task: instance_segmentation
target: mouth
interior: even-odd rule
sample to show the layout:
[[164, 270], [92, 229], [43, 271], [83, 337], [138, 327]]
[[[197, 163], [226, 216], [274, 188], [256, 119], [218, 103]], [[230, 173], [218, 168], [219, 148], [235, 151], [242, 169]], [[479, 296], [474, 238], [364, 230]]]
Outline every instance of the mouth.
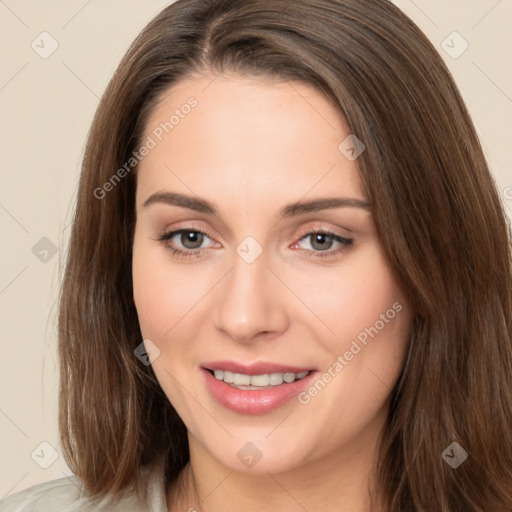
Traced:
[[252, 375], [234, 372], [218, 369], [214, 370], [205, 368], [216, 379], [225, 383], [231, 387], [243, 390], [257, 390], [268, 389], [285, 384], [290, 384], [306, 377], [310, 374], [312, 370], [306, 371], [302, 371], [298, 373], [292, 372], [277, 372]]
[[217, 403], [225, 408], [238, 413], [254, 415], [266, 413], [283, 406], [296, 398], [306, 387], [310, 386], [319, 372], [315, 369], [310, 369], [264, 363], [257, 363], [250, 365], [241, 365], [236, 362], [226, 362], [207, 363], [199, 368], [203, 376], [205, 385], [210, 395]]

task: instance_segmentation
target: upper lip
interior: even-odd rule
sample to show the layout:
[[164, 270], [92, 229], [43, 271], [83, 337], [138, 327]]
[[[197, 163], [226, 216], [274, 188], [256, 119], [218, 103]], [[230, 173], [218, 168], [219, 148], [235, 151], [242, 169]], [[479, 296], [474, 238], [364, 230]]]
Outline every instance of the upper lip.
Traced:
[[258, 375], [274, 373], [299, 373], [307, 371], [312, 371], [312, 368], [299, 367], [269, 362], [261, 361], [247, 364], [243, 364], [235, 361], [224, 360], [220, 361], [210, 361], [202, 364], [203, 368], [211, 370], [218, 370], [216, 369], [247, 375]]

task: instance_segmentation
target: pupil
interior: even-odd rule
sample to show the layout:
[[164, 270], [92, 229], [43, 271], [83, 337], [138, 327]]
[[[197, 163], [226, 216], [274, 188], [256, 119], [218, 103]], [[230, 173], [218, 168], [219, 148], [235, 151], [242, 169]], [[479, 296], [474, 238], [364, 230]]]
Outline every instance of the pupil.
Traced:
[[[324, 249], [324, 250], [329, 248], [331, 240], [331, 236], [326, 234], [316, 234], [314, 236], [312, 245], [313, 247], [321, 250]], [[315, 247], [315, 245], [318, 241], [320, 245], [320, 247]], [[327, 242], [326, 244], [326, 240], [327, 238]], [[323, 245], [322, 243], [323, 240]]]
[[[189, 231], [182, 233], [181, 240], [182, 243], [186, 248], [193, 249], [200, 247], [202, 243], [202, 239], [203, 235], [198, 232]], [[192, 246], [188, 245], [190, 242]]]

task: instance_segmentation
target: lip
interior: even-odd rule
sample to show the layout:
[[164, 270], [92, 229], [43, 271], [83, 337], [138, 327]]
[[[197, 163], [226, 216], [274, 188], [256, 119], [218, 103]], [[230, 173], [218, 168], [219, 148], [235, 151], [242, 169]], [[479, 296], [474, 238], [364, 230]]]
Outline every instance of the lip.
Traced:
[[249, 364], [242, 364], [234, 361], [224, 360], [222, 361], [216, 361], [206, 362], [202, 364], [203, 368], [211, 370], [219, 369], [236, 373], [248, 375], [262, 375], [268, 373], [300, 373], [306, 371], [312, 371], [312, 368], [298, 367], [291, 366], [262, 361]]
[[[212, 397], [220, 404], [230, 410], [239, 413], [252, 415], [263, 414], [276, 409], [284, 405], [297, 396], [315, 379], [318, 371], [313, 370], [305, 377], [292, 383], [285, 383], [265, 389], [257, 390], [245, 390], [232, 387], [226, 383], [217, 379], [210, 373], [209, 369], [202, 367], [200, 370], [205, 382], [205, 384]], [[243, 373], [248, 371], [246, 366], [244, 370], [236, 373]], [[258, 375], [261, 373], [252, 373], [248, 375]], [[262, 371], [257, 366], [257, 372]], [[284, 373], [281, 371], [276, 371], [276, 373]], [[273, 369], [277, 366], [273, 364]], [[291, 368], [289, 367], [279, 367], [282, 368]]]

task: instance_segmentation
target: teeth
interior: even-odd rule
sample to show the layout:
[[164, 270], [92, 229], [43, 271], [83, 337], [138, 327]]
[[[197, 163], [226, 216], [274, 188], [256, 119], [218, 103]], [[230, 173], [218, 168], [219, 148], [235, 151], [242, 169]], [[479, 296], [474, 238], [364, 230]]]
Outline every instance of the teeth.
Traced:
[[291, 372], [283, 373], [276, 373], [257, 375], [248, 375], [215, 369], [214, 374], [216, 379], [221, 380], [229, 384], [236, 386], [244, 386], [265, 387], [281, 385], [283, 382], [290, 383], [303, 378], [310, 373], [307, 371], [301, 372], [296, 374]]
[[224, 371], [220, 370], [214, 370], [214, 374], [217, 379], [222, 380], [223, 380], [224, 375]]
[[251, 385], [251, 377], [252, 376], [235, 373], [233, 377], [233, 383], [238, 386], [243, 385]]
[[270, 385], [279, 385], [283, 383], [283, 374], [279, 373], [273, 373], [269, 375], [269, 381]]
[[[265, 374], [261, 375], [251, 376], [249, 380], [250, 380], [250, 385], [255, 386], [262, 387], [269, 386], [270, 382], [270, 375], [268, 374]], [[238, 384], [237, 382], [234, 383]]]
[[285, 373], [283, 376], [283, 380], [288, 383], [290, 383], [294, 381], [295, 379], [295, 374], [293, 373]]

